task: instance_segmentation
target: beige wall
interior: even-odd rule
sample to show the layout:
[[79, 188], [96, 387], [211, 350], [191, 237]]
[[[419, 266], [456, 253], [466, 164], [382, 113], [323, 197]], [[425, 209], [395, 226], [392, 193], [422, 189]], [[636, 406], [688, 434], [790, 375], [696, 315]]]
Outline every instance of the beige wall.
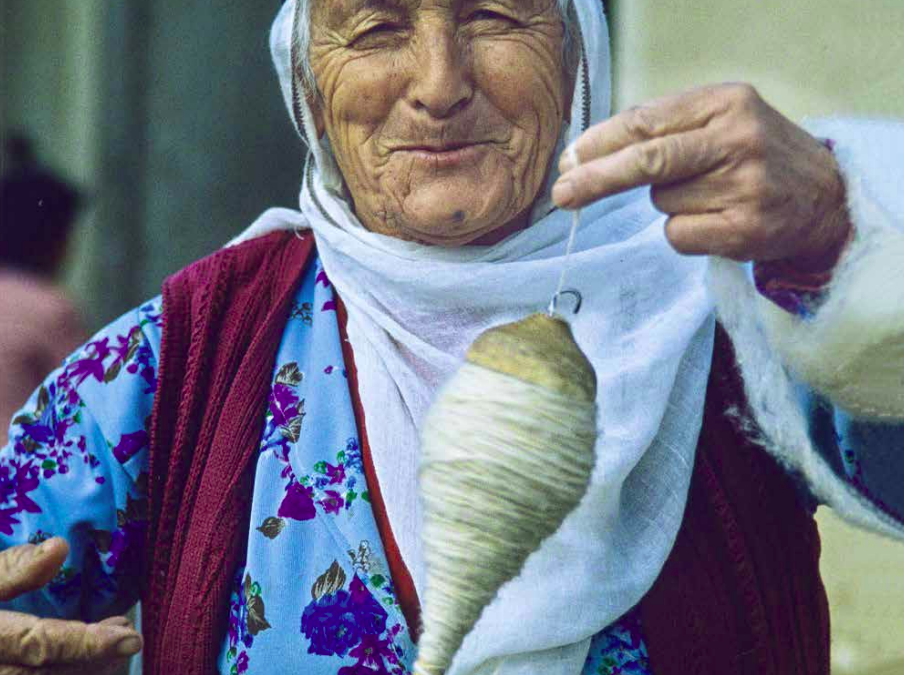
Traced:
[[[725, 81], [749, 81], [759, 88], [763, 96], [792, 119], [836, 113], [904, 117], [904, 0], [619, 0], [615, 9], [617, 104], [620, 108], [694, 86]], [[904, 673], [904, 546], [848, 529], [823, 508], [818, 515], [824, 544], [823, 574], [833, 607], [833, 672], [839, 675], [854, 673]]]
[[751, 81], [770, 100], [792, 118], [833, 112], [872, 115], [904, 114], [904, 38], [904, 2], [897, 0], [755, 0], [621, 0], [616, 4], [617, 58], [619, 65], [618, 104], [636, 104], [647, 98], [692, 86], [725, 81]]

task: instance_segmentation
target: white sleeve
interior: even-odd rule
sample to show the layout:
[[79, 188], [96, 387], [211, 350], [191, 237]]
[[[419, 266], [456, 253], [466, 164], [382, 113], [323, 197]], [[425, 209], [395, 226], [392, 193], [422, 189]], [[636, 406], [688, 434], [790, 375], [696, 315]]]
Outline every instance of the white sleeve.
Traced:
[[846, 252], [823, 301], [812, 317], [797, 317], [781, 309], [755, 291], [747, 268], [731, 261], [712, 258], [709, 281], [719, 318], [733, 340], [749, 406], [761, 445], [788, 470], [804, 479], [813, 495], [852, 524], [904, 540], [904, 525], [832, 469], [811, 436], [810, 419], [799, 394], [803, 386], [821, 394], [828, 402], [854, 419], [898, 427], [904, 419], [904, 123], [834, 119], [805, 123], [806, 128], [817, 137], [832, 138], [848, 192], [849, 207], [857, 238]]
[[832, 139], [847, 189], [849, 211], [855, 228], [855, 237], [836, 271], [826, 297], [813, 317], [805, 319], [788, 314], [763, 297], [757, 300], [759, 313], [773, 348], [798, 377], [833, 402], [859, 418], [877, 421], [904, 421], [904, 123], [871, 121], [819, 120], [805, 125], [816, 136]]

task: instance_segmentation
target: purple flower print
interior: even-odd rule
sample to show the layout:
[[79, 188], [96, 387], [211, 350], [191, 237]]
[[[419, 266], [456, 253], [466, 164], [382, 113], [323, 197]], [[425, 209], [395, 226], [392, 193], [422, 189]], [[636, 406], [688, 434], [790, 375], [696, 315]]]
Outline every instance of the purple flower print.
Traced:
[[381, 640], [377, 635], [364, 635], [361, 640], [360, 644], [350, 651], [349, 656], [358, 659], [358, 664], [340, 669], [338, 675], [356, 675], [366, 673], [372, 675], [390, 675], [385, 664], [385, 659], [394, 660], [395, 656], [390, 649], [391, 639]]
[[339, 590], [336, 594], [327, 595], [305, 607], [301, 622], [301, 631], [310, 641], [307, 653], [327, 656], [345, 656], [352, 647], [359, 641], [361, 633], [356, 624], [355, 615], [347, 608], [348, 592]]
[[98, 382], [103, 383], [105, 373], [104, 362], [112, 353], [109, 344], [109, 336], [100, 340], [88, 343], [86, 350], [88, 356], [72, 363], [67, 369], [67, 375], [74, 380], [74, 386], [78, 388], [86, 379], [93, 378]]
[[363, 459], [357, 438], [348, 438], [345, 450], [345, 455], [344, 464], [348, 467], [360, 473], [364, 472]]
[[[85, 380], [92, 378], [101, 383], [109, 383], [116, 379], [124, 370], [132, 375], [139, 374], [147, 385], [144, 393], [148, 394], [156, 392], [156, 374], [153, 364], [155, 357], [141, 330], [141, 326], [133, 326], [129, 332], [115, 337], [115, 345], [110, 346], [110, 336], [87, 344], [84, 357], [76, 360], [68, 366], [61, 381], [77, 389]], [[109, 366], [104, 364], [112, 356]]]
[[251, 648], [255, 639], [248, 627], [248, 618], [249, 614], [244, 590], [243, 578], [245, 574], [245, 566], [241, 565], [235, 579], [235, 589], [231, 595], [228, 627], [227, 632], [229, 646], [228, 661], [235, 661], [230, 672], [237, 674], [248, 672], [250, 660], [246, 650]]
[[26, 437], [37, 444], [54, 444], [63, 445], [67, 431], [75, 423], [70, 419], [60, 419], [56, 407], [52, 402], [56, 395], [56, 387], [51, 384], [50, 388], [41, 392], [42, 398], [39, 402], [35, 417], [28, 415], [16, 420], [20, 425]]
[[325, 491], [325, 497], [319, 501], [326, 514], [339, 514], [344, 506], [346, 502], [338, 492], [331, 490]]
[[287, 426], [298, 414], [298, 408], [299, 398], [293, 388], [284, 384], [275, 384], [271, 392], [270, 399], [270, 409], [273, 414], [273, 421], [278, 426]]
[[[268, 429], [278, 429], [280, 437], [293, 443], [299, 440], [305, 414], [304, 409], [304, 400], [300, 399], [296, 392], [297, 383], [289, 384], [278, 381], [272, 388], [269, 400], [269, 409], [273, 419], [268, 424]], [[301, 377], [300, 373], [296, 376]]]
[[304, 486], [296, 482], [292, 482], [287, 487], [286, 494], [279, 508], [277, 515], [282, 518], [287, 518], [302, 521], [310, 520], [316, 517], [316, 511], [313, 498], [313, 488]]
[[7, 464], [0, 465], [0, 503], [6, 503], [12, 499], [20, 511], [32, 513], [40, 513], [42, 509], [26, 495], [39, 487], [39, 468], [29, 461], [23, 463], [17, 460], [12, 460]]
[[323, 312], [332, 311], [336, 311], [336, 302], [333, 300], [329, 300], [324, 302], [321, 311]]
[[350, 585], [349, 591], [341, 590], [326, 594], [310, 603], [304, 610], [301, 621], [301, 632], [310, 642], [308, 653], [329, 656], [335, 655], [343, 657], [367, 635], [380, 634], [385, 630], [387, 613], [356, 575]]
[[146, 430], [141, 430], [134, 433], [123, 435], [118, 445], [114, 447], [113, 452], [114, 456], [122, 465], [148, 446], [149, 438]]
[[338, 675], [391, 675], [391, 673], [381, 664], [379, 668], [372, 668], [360, 662], [350, 666], [343, 667], [338, 671]]
[[325, 271], [321, 269], [318, 273], [316, 277], [315, 284], [322, 284], [324, 288], [328, 288], [331, 286], [331, 282], [329, 280]]
[[20, 511], [16, 508], [7, 508], [3, 509], [0, 509], [0, 533], [7, 535], [12, 535], [15, 524], [18, 525], [22, 522], [14, 516]]
[[7, 463], [0, 464], [0, 504], [12, 503], [11, 507], [0, 509], [0, 532], [9, 535], [13, 535], [13, 526], [21, 523], [15, 516], [20, 513], [42, 513], [41, 508], [27, 494], [38, 488], [40, 469], [30, 461], [22, 463], [16, 460], [12, 460]]
[[144, 341], [137, 350], [134, 362], [128, 365], [127, 370], [130, 374], [134, 374], [138, 373], [147, 385], [143, 393], [148, 394], [152, 394], [156, 392], [157, 386], [157, 381], [156, 372], [153, 364], [155, 357], [148, 343]]
[[137, 573], [141, 565], [142, 547], [145, 538], [148, 524], [147, 520], [136, 520], [127, 523], [112, 533], [109, 554], [107, 565], [120, 575]]
[[346, 473], [344, 465], [340, 463], [338, 466], [334, 466], [328, 463], [325, 464], [326, 472], [329, 478], [329, 484], [334, 485], [341, 485], [346, 479]]

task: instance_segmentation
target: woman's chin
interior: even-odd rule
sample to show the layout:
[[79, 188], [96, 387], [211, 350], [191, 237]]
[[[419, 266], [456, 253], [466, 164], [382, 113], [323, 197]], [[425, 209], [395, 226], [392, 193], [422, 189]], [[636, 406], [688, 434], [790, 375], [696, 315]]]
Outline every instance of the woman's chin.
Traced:
[[459, 246], [471, 243], [506, 225], [512, 216], [506, 206], [510, 200], [507, 191], [468, 185], [450, 189], [446, 185], [440, 190], [422, 190], [412, 192], [405, 201], [405, 212], [402, 228], [405, 238], [410, 238], [422, 243], [445, 246]]
[[424, 244], [451, 247], [467, 245], [483, 238], [505, 224], [494, 218], [476, 220], [468, 218], [464, 210], [449, 212], [438, 213], [427, 216], [423, 215], [415, 219], [407, 220], [401, 228], [399, 234], [402, 238], [412, 240]]

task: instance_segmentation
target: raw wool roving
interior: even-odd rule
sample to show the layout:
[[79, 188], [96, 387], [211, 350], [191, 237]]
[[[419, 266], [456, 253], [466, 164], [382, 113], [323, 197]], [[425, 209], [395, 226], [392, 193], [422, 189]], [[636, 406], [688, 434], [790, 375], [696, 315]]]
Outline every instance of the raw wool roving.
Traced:
[[801, 380], [859, 418], [894, 423], [904, 419], [904, 270], [904, 225], [899, 216], [903, 207], [897, 169], [904, 149], [904, 139], [891, 122], [829, 119], [804, 121], [805, 128], [816, 137], [831, 138], [847, 189], [847, 205], [856, 233], [814, 317], [794, 317], [757, 295], [745, 267], [727, 260], [711, 259], [708, 279], [722, 325], [728, 330], [735, 348], [752, 417], [763, 446], [790, 471], [802, 477], [815, 497], [851, 524], [900, 540], [904, 538], [904, 528], [848, 482], [839, 478], [810, 441], [808, 416], [801, 404], [797, 384]]
[[418, 660], [414, 668], [417, 675], [443, 675], [462, 642], [501, 586], [519, 573], [527, 557], [557, 529], [586, 493], [595, 461], [596, 419], [596, 379], [591, 365], [574, 341], [569, 328], [562, 320], [538, 313], [522, 321], [492, 329], [479, 337], [469, 351], [465, 363], [443, 389], [424, 422], [419, 480], [424, 508], [423, 536], [427, 578]]

